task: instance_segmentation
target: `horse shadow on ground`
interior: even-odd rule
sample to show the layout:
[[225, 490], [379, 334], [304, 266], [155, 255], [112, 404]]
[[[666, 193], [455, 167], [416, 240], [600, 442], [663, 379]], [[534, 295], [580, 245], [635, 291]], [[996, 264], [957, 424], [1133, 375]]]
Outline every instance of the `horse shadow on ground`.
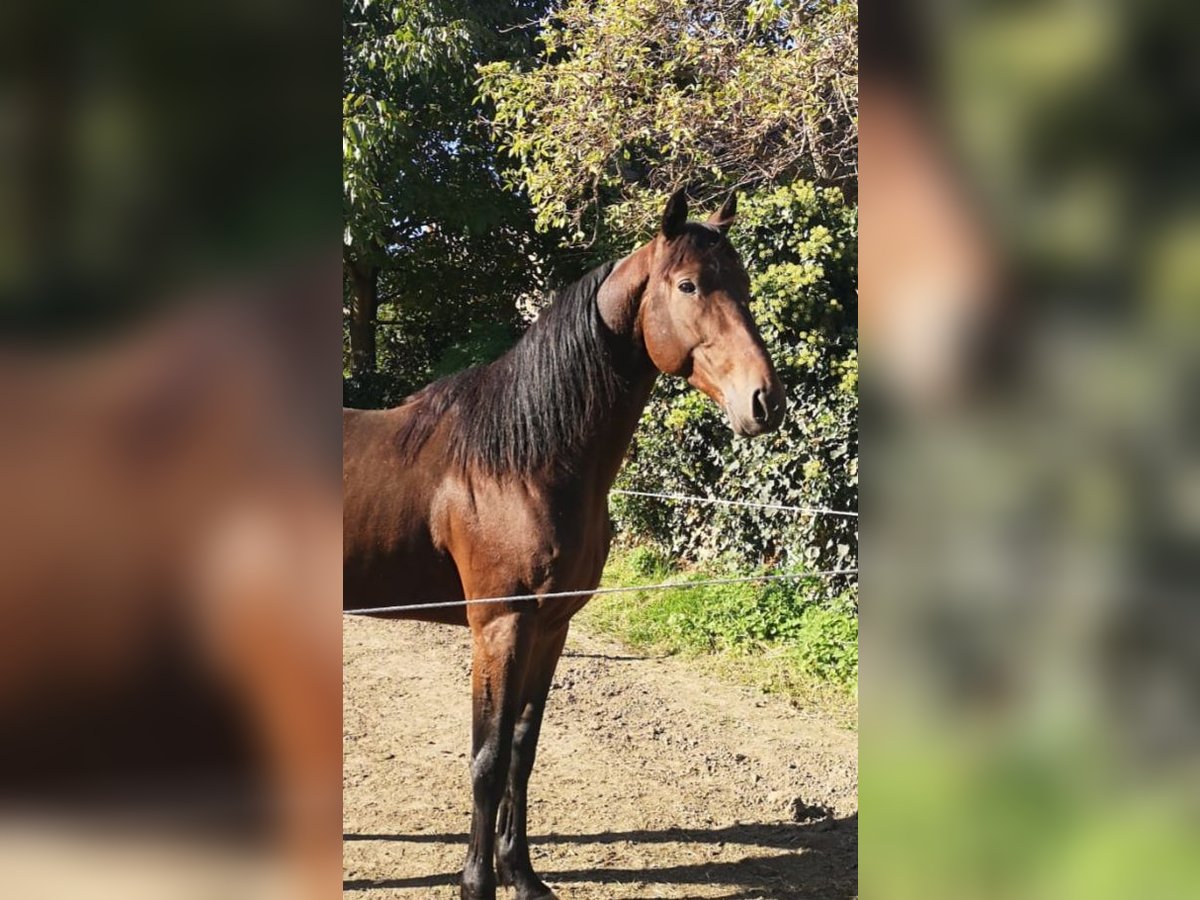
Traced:
[[[711, 829], [644, 830], [577, 835], [559, 834], [530, 837], [531, 845], [567, 844], [676, 843], [700, 845], [730, 843], [784, 851], [732, 861], [706, 861], [698, 845], [695, 861], [653, 868], [591, 868], [575, 870], [538, 871], [548, 884], [569, 887], [572, 883], [593, 882], [608, 885], [630, 884], [632, 890], [644, 890], [650, 885], [671, 886], [673, 899], [689, 885], [726, 884], [736, 891], [709, 900], [850, 900], [857, 896], [858, 821], [857, 815], [802, 824], [743, 824]], [[459, 879], [458, 871], [408, 878], [345, 880], [343, 892], [377, 889], [414, 889], [456, 885]], [[465, 834], [343, 834], [343, 841], [375, 841], [420, 843], [467, 843]], [[631, 893], [622, 900], [658, 900], [660, 894]]]

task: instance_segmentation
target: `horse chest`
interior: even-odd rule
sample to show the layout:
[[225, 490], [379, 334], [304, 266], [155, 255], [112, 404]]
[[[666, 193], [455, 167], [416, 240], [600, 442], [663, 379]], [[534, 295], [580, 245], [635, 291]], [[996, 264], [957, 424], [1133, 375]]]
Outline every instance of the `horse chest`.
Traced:
[[610, 529], [606, 505], [595, 501], [568, 500], [552, 495], [530, 495], [527, 491], [477, 486], [469, 492], [463, 491], [442, 505], [442, 526], [437, 531], [444, 536], [445, 545], [463, 575], [486, 581], [496, 589], [539, 591], [584, 589], [596, 586], [608, 552]]

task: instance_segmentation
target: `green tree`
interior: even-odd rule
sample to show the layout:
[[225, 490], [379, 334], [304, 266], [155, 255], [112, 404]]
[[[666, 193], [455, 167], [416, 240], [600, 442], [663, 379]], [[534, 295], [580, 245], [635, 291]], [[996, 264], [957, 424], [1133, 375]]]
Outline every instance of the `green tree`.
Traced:
[[[477, 103], [476, 64], [528, 54], [532, 45], [529, 30], [518, 26], [543, 12], [545, 3], [445, 0], [344, 0], [343, 181], [344, 230], [343, 250], [350, 401], [369, 405], [387, 401], [431, 376], [442, 355], [463, 341], [493, 353], [517, 332], [515, 300], [538, 276], [530, 260], [544, 258], [547, 240], [535, 231], [527, 200], [501, 186], [501, 170], [485, 113]], [[377, 329], [382, 321], [394, 333], [380, 342]], [[471, 362], [473, 351], [459, 348], [459, 356]], [[408, 326], [419, 326], [419, 343]]]
[[514, 176], [532, 199], [541, 228], [568, 228], [575, 243], [646, 231], [655, 223], [665, 193], [686, 184], [696, 204], [713, 204], [732, 186], [748, 191], [804, 178], [854, 194], [857, 174], [857, 4], [843, 0], [715, 0], [704, 4], [679, 0], [634, 0], [599, 3], [569, 0], [544, 23], [536, 65], [506, 59], [481, 66], [483, 93], [495, 103], [495, 122], [509, 153], [518, 163]]

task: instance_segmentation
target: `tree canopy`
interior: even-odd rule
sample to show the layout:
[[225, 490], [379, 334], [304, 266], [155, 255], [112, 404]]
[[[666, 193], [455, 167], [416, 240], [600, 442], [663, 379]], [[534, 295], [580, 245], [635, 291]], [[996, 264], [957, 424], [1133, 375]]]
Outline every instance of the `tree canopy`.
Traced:
[[482, 65], [482, 93], [495, 104], [494, 122], [516, 167], [513, 181], [530, 194], [540, 228], [568, 228], [574, 241], [594, 240], [607, 232], [644, 232], [655, 220], [663, 196], [676, 186], [689, 186], [694, 201], [710, 204], [731, 187], [751, 190], [801, 179], [838, 186], [853, 195], [857, 176], [857, 4], [843, 0], [816, 3], [793, 0], [719, 0], [701, 4], [678, 0], [642, 0], [597, 4], [583, 0], [569, 0], [543, 23], [536, 55]]
[[[356, 382], [350, 400], [371, 404], [392, 400], [399, 391], [433, 375], [439, 359], [473, 331], [485, 332], [484, 345], [496, 345], [498, 334], [512, 340], [519, 324], [512, 299], [539, 279], [529, 260], [546, 240], [536, 232], [527, 202], [501, 185], [503, 171], [483, 108], [476, 103], [476, 64], [528, 54], [532, 38], [518, 26], [543, 10], [542, 3], [450, 0], [345, 0], [343, 54], [343, 244], [348, 302], [349, 367]], [[423, 332], [418, 353], [402, 332], [406, 324]]]

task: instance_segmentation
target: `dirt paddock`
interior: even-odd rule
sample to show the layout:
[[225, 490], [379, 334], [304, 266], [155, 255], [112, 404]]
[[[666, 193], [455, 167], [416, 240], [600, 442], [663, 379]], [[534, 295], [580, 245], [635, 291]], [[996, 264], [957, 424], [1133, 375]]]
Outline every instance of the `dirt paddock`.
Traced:
[[[530, 792], [530, 837], [535, 868], [564, 900], [682, 898], [845, 900], [857, 896], [857, 740], [854, 734], [796, 710], [781, 700], [699, 674], [684, 660], [640, 656], [576, 628], [571, 635], [552, 690]], [[393, 898], [456, 898], [469, 821], [469, 635], [463, 628], [347, 617], [344, 623], [344, 896], [358, 900]]]

